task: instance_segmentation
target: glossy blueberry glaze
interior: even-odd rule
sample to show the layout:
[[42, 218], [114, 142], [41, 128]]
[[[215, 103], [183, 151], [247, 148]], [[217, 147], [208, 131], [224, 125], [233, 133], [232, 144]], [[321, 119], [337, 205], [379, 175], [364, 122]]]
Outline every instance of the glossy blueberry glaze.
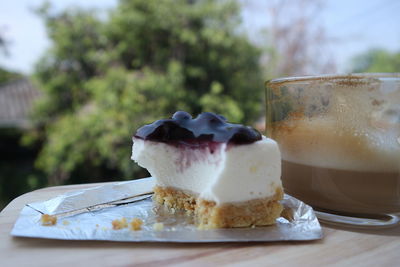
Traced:
[[138, 129], [134, 137], [146, 140], [161, 142], [172, 144], [186, 144], [196, 146], [205, 143], [218, 143], [241, 144], [249, 144], [262, 139], [261, 134], [256, 130], [254, 128], [237, 124], [228, 123], [225, 117], [213, 113], [207, 112], [202, 113], [194, 119], [192, 117], [189, 113], [182, 111], [177, 111], [172, 117], [171, 119], [164, 119], [158, 120], [150, 124], [144, 126]]

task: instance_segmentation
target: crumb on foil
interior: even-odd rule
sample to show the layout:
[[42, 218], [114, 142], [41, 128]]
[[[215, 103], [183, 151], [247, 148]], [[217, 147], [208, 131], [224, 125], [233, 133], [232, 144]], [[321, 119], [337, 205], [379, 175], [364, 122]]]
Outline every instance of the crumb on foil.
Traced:
[[71, 223], [67, 220], [64, 220], [63, 223], [63, 225], [67, 226], [68, 225]]
[[41, 222], [43, 226], [52, 226], [56, 224], [57, 222], [57, 218], [56, 216], [52, 216], [47, 214], [43, 214], [41, 217]]
[[153, 226], [153, 230], [158, 231], [162, 231], [164, 228], [164, 224], [162, 223], [154, 223]]
[[119, 230], [125, 228], [129, 227], [128, 226], [128, 224], [126, 218], [124, 218], [124, 217], [120, 220], [117, 219], [112, 221], [112, 226], [114, 230]]
[[134, 231], [142, 230], [141, 229], [141, 225], [142, 227], [143, 222], [142, 220], [138, 218], [134, 218], [131, 222], [130, 225], [130, 229]]

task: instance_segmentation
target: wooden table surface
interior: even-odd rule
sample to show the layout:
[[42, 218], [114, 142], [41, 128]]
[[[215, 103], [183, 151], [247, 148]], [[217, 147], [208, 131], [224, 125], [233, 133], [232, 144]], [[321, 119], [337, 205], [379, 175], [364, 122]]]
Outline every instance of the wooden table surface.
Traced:
[[178, 244], [170, 243], [126, 243], [95, 241], [70, 241], [24, 238], [17, 238], [10, 235], [11, 230], [21, 210], [26, 203], [45, 200], [67, 191], [81, 189], [93, 186], [95, 184], [86, 184], [45, 188], [22, 195], [11, 202], [0, 214], [0, 266], [124, 266], [212, 266], [227, 265], [280, 266], [327, 266], [331, 265], [342, 266], [400, 266], [400, 226], [395, 228], [375, 231], [342, 229], [323, 225], [324, 238], [322, 240], [301, 242], [243, 243]]

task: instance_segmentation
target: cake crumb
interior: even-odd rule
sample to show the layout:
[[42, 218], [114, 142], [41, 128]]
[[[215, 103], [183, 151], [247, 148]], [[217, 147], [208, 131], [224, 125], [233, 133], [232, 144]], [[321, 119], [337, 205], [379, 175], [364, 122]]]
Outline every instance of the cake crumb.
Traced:
[[52, 226], [56, 224], [57, 222], [57, 218], [56, 216], [52, 216], [47, 214], [43, 214], [41, 217], [41, 222], [43, 226]]
[[251, 167], [250, 165], [249, 172], [254, 174], [255, 173], [258, 171], [259, 167], [260, 166], [252, 165]]
[[96, 224], [96, 228], [100, 227], [99, 226], [99, 224]]
[[130, 224], [130, 228], [132, 231], [136, 231], [141, 230], [141, 225], [142, 227], [143, 222], [142, 220], [138, 218], [134, 218], [131, 222]]
[[120, 220], [117, 219], [112, 221], [112, 226], [114, 230], [119, 230], [125, 228], [129, 227], [128, 226], [128, 224], [126, 218], [124, 218], [124, 217]]
[[63, 223], [63, 225], [67, 226], [68, 225], [71, 223], [67, 220], [64, 220]]
[[153, 230], [158, 231], [162, 231], [164, 228], [164, 224], [162, 223], [154, 223], [153, 226]]

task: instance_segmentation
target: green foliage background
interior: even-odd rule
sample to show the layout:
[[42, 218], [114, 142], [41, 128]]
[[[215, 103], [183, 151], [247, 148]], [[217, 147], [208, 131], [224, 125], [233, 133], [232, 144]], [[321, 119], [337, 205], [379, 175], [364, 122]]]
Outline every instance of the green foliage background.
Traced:
[[159, 118], [171, 116], [176, 110], [185, 110], [193, 114], [208, 111], [221, 113], [233, 122], [252, 123], [260, 116], [263, 86], [259, 62], [260, 50], [250, 43], [248, 39], [239, 33], [240, 24], [239, 7], [235, 1], [199, 0], [195, 1], [179, 0], [122, 0], [105, 18], [92, 10], [71, 9], [55, 14], [48, 5], [37, 11], [45, 21], [53, 45], [37, 65], [34, 77], [45, 96], [35, 109], [34, 119], [36, 128], [23, 138], [26, 144], [41, 143], [43, 147], [35, 164], [48, 176], [51, 184], [117, 180], [141, 177], [148, 174], [130, 160], [131, 138], [136, 129]]
[[10, 71], [0, 67], [0, 84], [2, 84], [16, 80], [22, 77], [22, 75], [16, 72]]
[[390, 52], [383, 49], [372, 49], [354, 57], [352, 61], [352, 65], [353, 72], [359, 73], [364, 72], [390, 72], [388, 73], [400, 72], [400, 52]]

